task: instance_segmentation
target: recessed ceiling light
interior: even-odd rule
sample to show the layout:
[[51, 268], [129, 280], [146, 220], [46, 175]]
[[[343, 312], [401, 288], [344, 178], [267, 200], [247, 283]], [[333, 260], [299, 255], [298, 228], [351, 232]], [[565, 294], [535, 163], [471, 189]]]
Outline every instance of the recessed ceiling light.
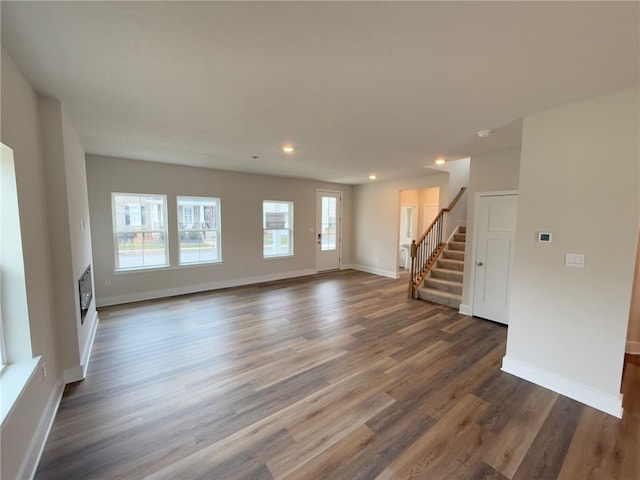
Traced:
[[445, 159], [441, 157], [440, 157], [436, 159], [435, 162], [436, 165], [444, 165], [445, 163]]
[[370, 180], [374, 180], [378, 177], [374, 174], [370, 174], [369, 177]]
[[484, 138], [488, 137], [491, 133], [493, 131], [489, 130], [481, 130], [476, 133], [476, 135], [480, 138]]
[[282, 147], [283, 152], [287, 153], [291, 153], [294, 152], [295, 148], [292, 145], [288, 144]]

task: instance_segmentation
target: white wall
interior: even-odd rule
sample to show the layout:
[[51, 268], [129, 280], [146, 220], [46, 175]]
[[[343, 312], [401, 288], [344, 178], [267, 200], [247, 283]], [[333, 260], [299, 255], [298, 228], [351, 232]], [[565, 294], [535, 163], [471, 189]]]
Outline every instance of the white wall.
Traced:
[[62, 373], [58, 360], [53, 295], [53, 274], [50, 261], [51, 253], [49, 239], [49, 218], [47, 214], [46, 179], [41, 149], [38, 104], [36, 94], [3, 48], [2, 51], [1, 88], [1, 141], [13, 150], [15, 165], [18, 200], [21, 210], [29, 214], [21, 216], [20, 223], [32, 353], [41, 356], [48, 368], [49, 375], [45, 379], [37, 373], [27, 385], [13, 410], [1, 426], [1, 479], [12, 479], [23, 473], [21, 469], [38, 448], [37, 441], [33, 442], [42, 432], [42, 427], [54, 416], [50, 405], [59, 390]]
[[[612, 414], [620, 414], [620, 387], [636, 251], [640, 205], [639, 97], [637, 88], [575, 103], [525, 117], [524, 122], [519, 187], [519, 200], [511, 299], [510, 321], [504, 369]], [[585, 268], [564, 267], [564, 258], [569, 251], [586, 255]], [[553, 244], [540, 244], [535, 240], [538, 231], [553, 232]]]
[[[442, 168], [449, 172], [449, 180], [448, 201], [441, 204], [441, 208], [447, 208], [458, 194], [463, 187], [468, 187], [470, 178], [470, 158], [461, 159], [447, 162]], [[467, 204], [466, 200], [469, 196], [468, 190], [461, 198], [456, 205], [453, 210], [447, 213], [444, 218], [444, 238], [445, 242], [456, 229], [459, 222], [466, 220], [467, 214]]]
[[86, 176], [85, 153], [78, 136], [60, 101], [52, 98], [40, 98], [39, 102], [43, 152], [47, 182], [47, 202], [49, 217], [56, 220], [50, 223], [51, 245], [54, 253], [52, 260], [56, 281], [54, 285], [58, 334], [60, 341], [60, 359], [67, 383], [84, 379], [88, 353], [97, 322], [95, 301], [90, 304], [83, 324], [79, 307], [78, 280], [92, 260], [88, 197]]
[[461, 311], [465, 313], [471, 313], [471, 306], [473, 281], [472, 254], [475, 243], [474, 234], [475, 227], [474, 222], [475, 200], [476, 193], [483, 192], [514, 190], [518, 189], [520, 160], [520, 149], [514, 149], [475, 156], [471, 158], [470, 164], [469, 183], [466, 195], [461, 201], [466, 201], [467, 208], [466, 227], [467, 225], [463, 287]]
[[[226, 286], [315, 273], [316, 228], [315, 223], [316, 189], [343, 191], [342, 264], [348, 266], [351, 262], [351, 186], [297, 179], [249, 174], [87, 155], [87, 166], [95, 271], [95, 287], [99, 305], [212, 289]], [[221, 201], [223, 263], [185, 267], [174, 266], [150, 271], [115, 273], [114, 247], [111, 214], [111, 192], [167, 194], [169, 237], [170, 248], [177, 246], [176, 195], [190, 195], [219, 197]], [[262, 241], [262, 200], [294, 201], [294, 257], [264, 260]]]
[[374, 273], [393, 277], [397, 276], [398, 268], [399, 208], [401, 191], [436, 187], [440, 189], [440, 205], [448, 205], [449, 189], [449, 173], [443, 172], [414, 178], [384, 182], [375, 182], [354, 186], [353, 216], [354, 220], [353, 235], [353, 263], [355, 268]]

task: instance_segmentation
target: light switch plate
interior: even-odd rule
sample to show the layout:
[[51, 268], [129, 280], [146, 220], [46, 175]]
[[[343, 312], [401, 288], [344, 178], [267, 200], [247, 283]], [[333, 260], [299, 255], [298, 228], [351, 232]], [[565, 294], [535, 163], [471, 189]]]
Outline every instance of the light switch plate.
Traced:
[[565, 266], [583, 268], [585, 261], [585, 256], [582, 254], [571, 253], [567, 253], [565, 257]]

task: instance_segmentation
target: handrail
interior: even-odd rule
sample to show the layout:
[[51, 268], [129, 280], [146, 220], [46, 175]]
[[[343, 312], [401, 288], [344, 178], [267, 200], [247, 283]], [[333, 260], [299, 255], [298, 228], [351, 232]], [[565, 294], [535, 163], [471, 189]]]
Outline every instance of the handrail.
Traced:
[[419, 286], [444, 250], [446, 243], [442, 242], [443, 224], [444, 214], [451, 211], [455, 206], [466, 190], [463, 186], [448, 207], [441, 209], [436, 217], [416, 243], [415, 239], [411, 245], [411, 273], [408, 294], [408, 298], [414, 298], [417, 290]]

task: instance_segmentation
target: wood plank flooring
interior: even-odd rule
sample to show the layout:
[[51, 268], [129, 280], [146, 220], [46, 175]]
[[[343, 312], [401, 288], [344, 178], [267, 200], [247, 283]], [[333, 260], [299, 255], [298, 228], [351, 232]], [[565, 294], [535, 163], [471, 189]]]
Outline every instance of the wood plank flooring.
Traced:
[[449, 308], [405, 298], [406, 282], [350, 270], [295, 279], [100, 309], [100, 322], [86, 381], [67, 386], [36, 476], [40, 479], [443, 479], [611, 479], [634, 480], [640, 478], [640, 361], [629, 356], [624, 373], [625, 413], [622, 421], [500, 371], [506, 340], [506, 327], [482, 320], [466, 317]]

